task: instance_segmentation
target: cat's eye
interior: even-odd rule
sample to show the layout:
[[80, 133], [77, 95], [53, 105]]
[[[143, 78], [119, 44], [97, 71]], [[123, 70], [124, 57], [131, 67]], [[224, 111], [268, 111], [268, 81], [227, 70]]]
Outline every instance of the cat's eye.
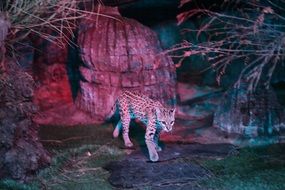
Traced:
[[174, 121], [170, 121], [172, 122], [169, 124], [173, 125], [174, 123]]
[[166, 125], [166, 122], [165, 121], [161, 121], [162, 124], [165, 125]]

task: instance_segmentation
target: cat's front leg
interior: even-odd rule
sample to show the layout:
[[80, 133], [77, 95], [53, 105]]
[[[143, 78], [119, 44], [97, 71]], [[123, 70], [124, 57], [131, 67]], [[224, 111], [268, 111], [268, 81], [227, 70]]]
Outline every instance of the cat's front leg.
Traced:
[[146, 143], [148, 149], [149, 155], [150, 160], [154, 162], [158, 161], [159, 159], [159, 158], [156, 148], [157, 145], [156, 144], [154, 141], [154, 135], [156, 131], [154, 127], [149, 124], [148, 125], [146, 129], [145, 139], [145, 143]]
[[159, 152], [160, 151], [162, 151], [162, 149], [159, 145], [159, 137], [161, 130], [160, 129], [156, 129], [156, 131], [154, 135], [154, 141], [156, 146], [156, 150]]

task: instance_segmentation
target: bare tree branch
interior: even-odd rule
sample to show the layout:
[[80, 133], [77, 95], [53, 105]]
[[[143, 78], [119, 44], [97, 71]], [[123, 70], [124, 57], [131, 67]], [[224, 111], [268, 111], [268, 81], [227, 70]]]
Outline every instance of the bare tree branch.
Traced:
[[[259, 85], [265, 85], [265, 87], [269, 87], [271, 79], [275, 69], [284, 61], [285, 53], [285, 18], [283, 14], [285, 7], [285, 1], [278, 4], [270, 0], [258, 1], [251, 0], [247, 1], [243, 0], [237, 1], [229, 0], [220, 5], [220, 10], [211, 10], [211, 8], [197, 7], [181, 13], [177, 17], [178, 25], [192, 18], [199, 16], [204, 20], [198, 29], [187, 29], [183, 32], [195, 32], [198, 38], [202, 33], [207, 35], [207, 41], [194, 44], [194, 43], [186, 41], [165, 52], [183, 60], [187, 57], [199, 55], [204, 55], [211, 64], [211, 68], [217, 70], [217, 81], [219, 82], [221, 76], [225, 73], [228, 66], [237, 62], [243, 62], [243, 68], [235, 85], [239, 86], [241, 79], [246, 79], [249, 83], [248, 90], [253, 91]], [[181, 6], [193, 1], [181, 0]], [[185, 52], [177, 55], [178, 50]]]

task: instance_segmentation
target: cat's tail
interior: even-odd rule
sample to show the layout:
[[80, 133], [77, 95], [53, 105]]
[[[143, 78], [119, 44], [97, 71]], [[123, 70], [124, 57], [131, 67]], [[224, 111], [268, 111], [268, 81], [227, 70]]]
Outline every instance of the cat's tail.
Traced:
[[[115, 103], [108, 114], [107, 113], [106, 119], [107, 121], [111, 121], [111, 118], [116, 115], [117, 115], [118, 109], [119, 111], [118, 107], [118, 103], [116, 101]], [[119, 121], [116, 126], [113, 132], [113, 137], [116, 138], [119, 136], [122, 126], [121, 121]]]
[[113, 132], [113, 137], [116, 138], [118, 137], [122, 128], [121, 119], [117, 124]]
[[106, 117], [105, 115], [105, 120], [108, 121], [110, 121], [112, 117], [116, 114], [117, 108], [117, 104], [115, 101], [115, 104], [114, 104], [109, 112], [110, 113], [107, 113]]

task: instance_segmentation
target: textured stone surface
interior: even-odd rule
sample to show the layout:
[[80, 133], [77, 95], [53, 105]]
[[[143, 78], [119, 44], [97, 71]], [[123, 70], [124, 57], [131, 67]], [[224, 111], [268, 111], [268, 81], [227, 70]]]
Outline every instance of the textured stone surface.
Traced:
[[33, 46], [39, 51], [35, 51], [33, 67], [33, 76], [38, 85], [35, 91], [34, 102], [38, 105], [40, 110], [45, 110], [60, 106], [60, 105], [70, 103], [72, 102], [72, 91], [67, 69], [68, 69], [67, 63], [68, 53], [68, 42], [63, 42], [55, 44], [44, 39], [34, 37], [33, 41]]
[[34, 101], [39, 107], [41, 111], [42, 111], [57, 107], [63, 104], [67, 104], [73, 102], [72, 97], [71, 86], [69, 82], [67, 74], [66, 65], [62, 64], [52, 64], [54, 65], [46, 66], [45, 68], [41, 77], [43, 77], [42, 78], [38, 80], [39, 84], [37, 87], [35, 91]]
[[193, 158], [204, 156], [207, 157], [215, 157], [219, 158], [224, 157], [235, 152], [236, 154], [236, 149], [234, 146], [227, 144], [215, 144], [211, 145], [193, 144], [184, 145], [170, 144], [166, 144], [164, 148], [160, 153], [160, 161], [153, 163], [148, 161], [147, 157], [142, 153], [146, 152], [145, 147], [138, 151], [133, 152], [124, 159], [120, 161], [112, 162], [105, 166], [105, 169], [111, 171], [111, 176], [109, 177], [109, 181], [113, 186], [121, 188], [129, 188], [142, 189], [149, 187], [152, 189], [201, 189], [196, 184], [197, 181], [208, 178], [212, 176], [211, 172], [208, 171], [201, 167], [195, 162]]
[[219, 128], [229, 133], [236, 133], [241, 134], [252, 137], [259, 136], [268, 136], [277, 135], [282, 132], [285, 128], [285, 113], [283, 108], [278, 102], [275, 94], [272, 89], [259, 88], [251, 94], [247, 90], [247, 84], [242, 84], [240, 88], [233, 88], [228, 90], [225, 95], [215, 114], [214, 121], [214, 125]]
[[33, 91], [35, 84], [31, 76], [25, 72], [21, 71], [14, 61], [10, 61], [5, 63], [7, 65], [5, 73], [1, 75], [0, 82], [0, 156], [0, 178], [6, 177], [25, 181], [35, 172], [41, 167], [49, 163], [50, 159], [49, 155], [43, 148], [38, 139], [38, 125], [34, 123], [31, 119], [37, 110], [37, 107], [32, 103]]
[[[177, 82], [177, 105], [176, 118], [187, 120], [192, 120], [193, 122], [193, 119], [198, 120], [200, 119], [203, 120], [213, 117], [215, 111], [221, 99], [223, 93], [221, 89], [205, 86], [200, 86], [192, 84], [182, 83]], [[209, 123], [209, 126], [211, 126], [211, 123]]]
[[97, 124], [97, 122], [88, 114], [82, 110], [80, 110], [72, 103], [68, 104], [64, 104], [60, 106], [40, 112], [33, 117], [33, 121], [40, 125], [51, 126], [74, 126], [78, 125], [79, 126], [84, 125]]
[[87, 18], [82, 20], [80, 24], [78, 42], [81, 50], [81, 54], [84, 64], [80, 69], [82, 75], [85, 80], [80, 82], [80, 93], [76, 100], [78, 106], [83, 109], [91, 113], [95, 118], [103, 120], [110, 110], [120, 92], [125, 89], [132, 89], [152, 98], [168, 104], [173, 104], [175, 100], [175, 82], [176, 78], [175, 69], [172, 60], [163, 54], [158, 40], [156, 35], [153, 31], [134, 20], [125, 18], [119, 15], [116, 9], [108, 7], [101, 7], [102, 14], [107, 14], [113, 18], [108, 18], [103, 16]]

